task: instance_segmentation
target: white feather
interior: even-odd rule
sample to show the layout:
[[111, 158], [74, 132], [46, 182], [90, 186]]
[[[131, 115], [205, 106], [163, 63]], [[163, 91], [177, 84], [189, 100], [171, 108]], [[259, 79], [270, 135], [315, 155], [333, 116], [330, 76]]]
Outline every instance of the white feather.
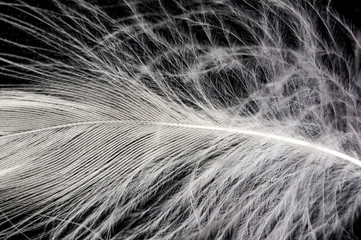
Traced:
[[[356, 238], [352, 231], [353, 221], [359, 216], [361, 181], [361, 89], [357, 33], [343, 23], [334, 12], [307, 2], [272, 0], [234, 2], [213, 0], [174, 1], [118, 1], [116, 9], [122, 10], [116, 17], [94, 5], [78, 0], [68, 4], [54, 1], [57, 11], [53, 12], [21, 3], [0, 3], [1, 7], [8, 7], [38, 23], [34, 24], [8, 14], [0, 15], [1, 21], [34, 36], [43, 46], [34, 46], [3, 39], [7, 43], [36, 54], [36, 58], [3, 53], [0, 57], [2, 76], [26, 80], [29, 84], [0, 88], [0, 239], [297, 239]], [[339, 35], [340, 31], [348, 36], [355, 54], [348, 51]]]

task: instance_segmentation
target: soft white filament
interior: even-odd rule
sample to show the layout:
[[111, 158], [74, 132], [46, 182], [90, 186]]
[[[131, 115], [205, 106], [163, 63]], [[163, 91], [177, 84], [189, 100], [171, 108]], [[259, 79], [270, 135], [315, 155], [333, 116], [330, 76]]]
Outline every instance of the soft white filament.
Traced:
[[353, 225], [360, 216], [361, 197], [361, 92], [359, 59], [360, 45], [357, 34], [327, 7], [319, 6], [307, 1], [269, 0], [222, 1], [214, 0], [173, 1], [151, 0], [146, 2], [134, 0], [119, 0], [110, 10], [79, 0], [69, 3], [53, 0], [54, 10], [47, 10], [22, 3], [0, 3], [0, 7], [12, 9], [13, 13], [0, 13], [0, 22], [33, 38], [35, 45], [25, 43], [22, 39], [0, 38], [3, 43], [30, 54], [19, 54], [15, 51], [0, 53], [0, 76], [20, 83], [0, 86], [0, 239], [198, 239], [355, 239]]

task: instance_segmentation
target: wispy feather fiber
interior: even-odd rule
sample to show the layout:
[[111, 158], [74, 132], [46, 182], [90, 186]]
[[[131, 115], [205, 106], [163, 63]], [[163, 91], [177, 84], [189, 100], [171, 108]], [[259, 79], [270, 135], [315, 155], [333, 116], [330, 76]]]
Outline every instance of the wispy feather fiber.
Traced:
[[23, 33], [30, 41], [1, 38], [2, 43], [28, 54], [1, 53], [1, 77], [12, 80], [15, 84], [1, 84], [0, 92], [0, 239], [254, 239], [356, 239], [354, 224], [360, 215], [361, 191], [361, 113], [360, 41], [359, 34], [326, 5], [321, 6], [307, 1], [267, 0], [222, 1], [218, 0], [166, 1], [156, 0], [119, 0], [109, 9], [81, 0], [68, 1], [52, 0], [53, 10], [22, 3], [1, 1], [0, 8], [9, 9], [15, 14], [1, 13], [0, 18], [3, 24]]

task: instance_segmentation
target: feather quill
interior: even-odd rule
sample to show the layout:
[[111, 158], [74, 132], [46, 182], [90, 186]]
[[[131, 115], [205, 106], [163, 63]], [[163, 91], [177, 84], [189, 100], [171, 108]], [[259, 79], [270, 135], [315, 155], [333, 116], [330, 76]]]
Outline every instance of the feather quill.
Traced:
[[[320, 7], [310, 2], [279, 0], [241, 1], [196, 0], [188, 1], [152, 1], [120, 0], [110, 11], [82, 0], [66, 2], [53, 0], [54, 10], [37, 7], [21, 2], [15, 3], [1, 2], [0, 6], [11, 9], [25, 18], [2, 13], [0, 19], [5, 24], [32, 36], [40, 45], [1, 39], [4, 43], [27, 51], [29, 55], [1, 53], [1, 76], [26, 82], [20, 85], [2, 85], [0, 92], [0, 239], [330, 239], [357, 239], [351, 226], [360, 213], [361, 169], [361, 89], [359, 61], [360, 43], [356, 33], [329, 7]], [[344, 39], [353, 44], [345, 46]]]

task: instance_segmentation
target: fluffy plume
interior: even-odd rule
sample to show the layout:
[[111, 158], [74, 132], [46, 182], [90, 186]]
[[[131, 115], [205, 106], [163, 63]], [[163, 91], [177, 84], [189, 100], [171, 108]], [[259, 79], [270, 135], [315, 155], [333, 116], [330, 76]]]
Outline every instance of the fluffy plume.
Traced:
[[118, 0], [109, 10], [81, 0], [65, 2], [54, 0], [52, 8], [2, 1], [0, 8], [10, 10], [0, 15], [2, 23], [15, 31], [21, 31], [29, 42], [2, 37], [2, 43], [27, 54], [8, 53], [4, 50], [0, 56], [2, 79], [11, 79], [13, 84], [1, 84], [0, 93], [0, 239], [272, 239], [356, 239], [352, 226], [359, 216], [361, 201], [361, 111], [360, 44], [358, 34], [325, 4], [323, 8], [306, 1], [268, 0], [223, 1], [219, 0], [167, 1]]

